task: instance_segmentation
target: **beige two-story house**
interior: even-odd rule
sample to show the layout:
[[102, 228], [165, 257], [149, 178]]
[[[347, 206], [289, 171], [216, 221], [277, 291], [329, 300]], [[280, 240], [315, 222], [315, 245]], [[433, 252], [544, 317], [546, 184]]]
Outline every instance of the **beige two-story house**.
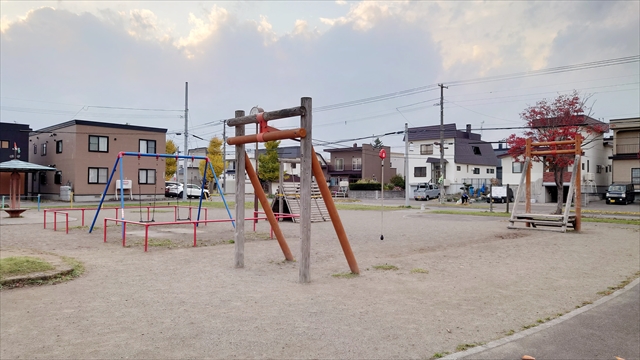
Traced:
[[625, 118], [621, 119], [610, 119], [610, 128], [613, 132], [613, 156], [611, 157], [612, 163], [612, 179], [613, 183], [629, 183], [634, 184], [635, 192], [640, 192], [640, 118]]
[[[34, 163], [54, 167], [58, 170], [57, 174], [40, 173], [29, 185], [31, 191], [39, 193], [46, 198], [59, 199], [61, 186], [70, 186], [76, 201], [92, 201], [100, 199], [120, 152], [153, 153], [164, 153], [166, 148], [166, 129], [80, 120], [72, 120], [31, 132], [29, 138], [30, 161]], [[144, 199], [164, 196], [164, 180], [165, 162], [163, 158], [126, 156], [123, 159], [123, 180], [129, 180], [130, 188], [126, 192], [126, 199]], [[116, 180], [120, 180], [119, 165], [109, 186], [106, 199], [115, 198]]]

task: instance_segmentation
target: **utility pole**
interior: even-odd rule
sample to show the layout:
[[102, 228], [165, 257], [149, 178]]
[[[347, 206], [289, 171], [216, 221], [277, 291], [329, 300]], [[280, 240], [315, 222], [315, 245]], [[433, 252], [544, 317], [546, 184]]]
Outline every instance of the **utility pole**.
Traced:
[[[184, 149], [183, 151], [185, 155], [188, 155], [188, 82], [185, 82], [185, 109], [184, 116], [185, 120], [184, 143]], [[183, 192], [183, 201], [186, 201], [187, 197], [187, 159], [185, 156], [183, 164], [184, 164], [183, 169], [184, 173], [183, 179], [184, 177]]]
[[226, 125], [227, 127], [226, 121], [228, 120], [224, 120], [223, 129], [223, 163], [222, 184], [222, 193], [226, 195]]
[[[440, 195], [439, 199], [441, 204], [443, 204], [445, 195], [444, 186], [445, 173], [444, 168], [444, 115], [444, 97], [443, 92], [444, 88], [449, 88], [441, 84], [437, 84], [441, 88], [440, 105], [440, 179], [438, 179], [439, 184], [440, 188]], [[442, 181], [439, 180], [442, 179]]]
[[404, 132], [405, 140], [405, 154], [404, 169], [405, 177], [404, 175], [405, 185], [405, 207], [409, 207], [409, 189], [410, 189], [408, 181], [409, 169], [408, 159], [409, 160], [408, 154], [409, 150], [408, 129], [408, 123], [405, 123], [405, 128]]

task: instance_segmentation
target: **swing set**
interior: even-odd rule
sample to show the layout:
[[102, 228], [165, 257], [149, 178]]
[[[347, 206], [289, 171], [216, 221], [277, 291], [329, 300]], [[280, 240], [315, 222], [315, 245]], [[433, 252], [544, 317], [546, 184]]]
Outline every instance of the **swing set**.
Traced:
[[[525, 159], [524, 168], [516, 195], [513, 210], [510, 219], [509, 229], [530, 229], [566, 232], [568, 227], [572, 227], [576, 231], [580, 231], [581, 227], [581, 171], [582, 137], [578, 134], [574, 140], [569, 140], [533, 143], [530, 137], [526, 141]], [[574, 155], [573, 169], [564, 213], [559, 215], [551, 214], [537, 214], [531, 213], [531, 166], [532, 158], [546, 155]], [[525, 195], [525, 213], [517, 213], [517, 209], [523, 188], [523, 182]], [[575, 215], [570, 215], [570, 208], [575, 194]], [[525, 227], [517, 227], [515, 223], [525, 223]], [[539, 228], [538, 226], [552, 227], [550, 228]]]
[[[155, 157], [157, 162], [161, 158], [190, 159], [194, 160], [197, 159], [206, 161], [202, 182], [196, 222], [195, 227], [200, 222], [200, 218], [202, 207], [202, 202], [204, 191], [204, 186], [206, 181], [207, 171], [210, 170], [213, 175], [215, 182], [229, 216], [231, 223], [235, 228], [235, 221], [234, 221], [214, 170], [212, 165], [208, 157], [202, 156], [175, 155], [173, 154], [158, 154], [127, 152], [120, 152], [117, 156], [117, 158], [104, 189], [97, 210], [88, 233], [92, 232], [101, 209], [108, 190], [114, 176], [116, 170], [119, 166], [120, 186], [120, 218], [117, 222], [126, 223], [125, 214], [123, 180], [124, 175], [123, 166], [125, 156], [134, 156], [138, 157], [138, 164], [142, 157]], [[153, 215], [150, 220], [147, 215], [147, 220], [142, 220], [142, 201], [139, 193], [140, 221], [135, 223], [142, 223], [140, 224], [155, 222], [156, 197], [154, 192], [153, 211]], [[191, 221], [191, 207], [189, 207], [189, 217], [186, 219], [181, 219], [179, 213], [179, 207], [177, 204], [176, 208], [177, 214], [174, 222], [163, 222], [162, 225], [179, 224], [184, 223], [186, 220]], [[125, 226], [123, 226], [123, 232], [122, 237], [125, 238]], [[141, 188], [139, 183], [139, 192]]]
[[[244, 145], [250, 143], [289, 139], [300, 141], [301, 159], [300, 188], [300, 234], [301, 258], [299, 264], [299, 283], [310, 283], [311, 203], [312, 175], [316, 177], [316, 181], [332, 222], [344, 254], [352, 273], [359, 274], [358, 266], [326, 181], [312, 145], [312, 99], [304, 96], [301, 100], [301, 106], [268, 112], [261, 112], [246, 116], [243, 110], [235, 111], [235, 118], [226, 120], [227, 126], [235, 127], [235, 136], [227, 139], [227, 144], [235, 145], [236, 163], [236, 212], [235, 217], [237, 222], [234, 241], [235, 245], [234, 262], [236, 268], [244, 268], [244, 236], [245, 170], [250, 180], [257, 196], [275, 234], [286, 260], [293, 261], [294, 259], [267, 198], [260, 184], [258, 177], [248, 156], [246, 155]], [[279, 130], [268, 125], [267, 121], [300, 116], [300, 128], [288, 130]], [[259, 124], [259, 134], [245, 135], [245, 125], [255, 123]]]

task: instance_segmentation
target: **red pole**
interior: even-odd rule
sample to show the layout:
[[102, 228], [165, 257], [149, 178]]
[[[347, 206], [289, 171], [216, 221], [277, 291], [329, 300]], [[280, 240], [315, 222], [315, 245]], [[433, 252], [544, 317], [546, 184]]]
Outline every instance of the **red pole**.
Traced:
[[54, 213], [54, 231], [57, 231], [57, 213], [56, 211], [52, 212]]
[[145, 225], [145, 242], [144, 251], [147, 252], [148, 248], [148, 230], [149, 226], [147, 225]]
[[196, 231], [197, 227], [197, 222], [193, 222], [194, 229], [194, 233], [193, 238], [194, 242], [193, 247], [196, 247], [197, 245]]
[[69, 216], [68, 211], [66, 214], [65, 212], [66, 218], [66, 234], [68, 234], [69, 227], [68, 224], [69, 226], [68, 221], [68, 214]]
[[126, 222], [124, 222], [122, 223], [123, 229], [123, 234], [122, 238], [123, 242], [123, 247], [125, 247], [126, 243]]
[[44, 229], [46, 229], [47, 217], [46, 218], [47, 213], [47, 209], [44, 209]]
[[81, 209], [82, 215], [82, 226], [84, 226], [84, 215], [85, 209], [83, 209], [85, 208]]
[[105, 217], [104, 222], [104, 232], [103, 230], [104, 241], [102, 242], [106, 243], [107, 241], [107, 220]]

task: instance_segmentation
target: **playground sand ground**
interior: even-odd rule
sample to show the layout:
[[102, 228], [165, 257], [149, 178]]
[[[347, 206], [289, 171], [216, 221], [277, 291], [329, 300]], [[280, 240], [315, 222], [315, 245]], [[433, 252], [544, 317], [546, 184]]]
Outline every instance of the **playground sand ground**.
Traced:
[[[412, 209], [385, 212], [383, 230], [379, 211], [340, 211], [341, 216], [362, 274], [354, 278], [333, 277], [349, 270], [331, 223], [312, 223], [311, 284], [298, 284], [298, 262], [286, 263], [276, 241], [268, 239], [268, 223], [261, 222], [255, 235], [249, 222], [244, 226], [247, 237], [244, 269], [233, 268], [233, 230], [228, 222], [198, 228], [198, 237], [204, 246], [192, 248], [192, 226], [157, 227], [149, 232], [155, 246], [143, 253], [140, 227], [128, 226], [128, 247], [122, 248], [119, 227], [108, 227], [108, 243], [102, 243], [102, 227], [89, 235], [86, 228], [72, 228], [69, 234], [42, 228], [42, 224], [0, 226], [1, 249], [28, 248], [72, 257], [82, 261], [87, 269], [83, 276], [60, 285], [6, 289], [0, 291], [0, 359], [31, 358], [279, 358], [428, 359], [436, 353], [455, 352], [457, 345], [491, 341], [528, 326], [602, 297], [596, 293], [607, 289], [639, 271], [640, 233], [638, 226], [594, 223], [583, 223], [582, 233], [509, 230], [505, 218], [431, 214]], [[299, 224], [283, 223], [281, 227], [294, 254], [299, 259]], [[172, 220], [173, 213], [158, 212], [155, 220]], [[374, 265], [395, 265], [399, 270], [375, 270]], [[211, 210], [209, 217], [225, 218], [224, 210]], [[128, 219], [140, 216], [130, 210]], [[382, 230], [385, 240], [378, 240]]]

